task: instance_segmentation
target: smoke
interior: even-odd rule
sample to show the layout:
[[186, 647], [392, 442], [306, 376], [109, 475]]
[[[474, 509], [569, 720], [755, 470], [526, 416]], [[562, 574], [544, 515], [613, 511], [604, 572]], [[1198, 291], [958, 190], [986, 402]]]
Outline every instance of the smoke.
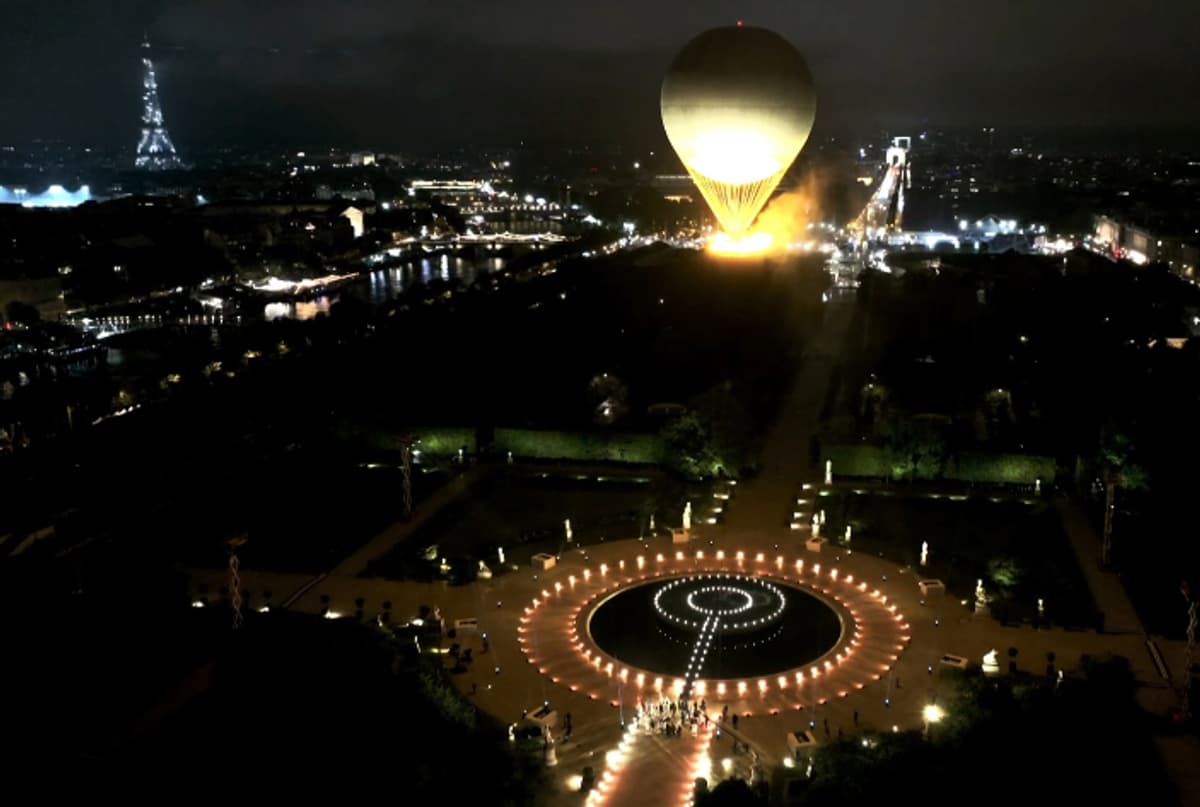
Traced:
[[726, 258], [748, 258], [786, 251], [794, 246], [806, 244], [812, 240], [808, 228], [811, 223], [819, 220], [822, 183], [816, 173], [809, 173], [790, 190], [785, 191], [769, 201], [747, 232], [735, 238], [720, 232], [709, 240], [707, 249], [712, 253]]
[[789, 245], [809, 240], [808, 225], [820, 218], [821, 182], [815, 172], [807, 175], [793, 188], [773, 198], [760, 214], [752, 228], [752, 232], [770, 234], [773, 249], [786, 249]]

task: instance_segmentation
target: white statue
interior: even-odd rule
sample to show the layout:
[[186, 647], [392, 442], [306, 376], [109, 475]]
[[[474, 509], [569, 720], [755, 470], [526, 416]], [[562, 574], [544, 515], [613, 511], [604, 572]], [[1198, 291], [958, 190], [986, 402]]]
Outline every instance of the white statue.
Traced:
[[1035, 494], [1040, 496], [1041, 492], [1041, 481], [1040, 477], [1035, 480]]
[[497, 550], [498, 557], [498, 561], [501, 565], [505, 563], [505, 555], [504, 551], [502, 547], [498, 547]]
[[987, 601], [982, 579], [978, 579], [975, 593], [976, 605], [985, 605]]
[[824, 482], [827, 486], [832, 484], [832, 460], [827, 460], [825, 464], [825, 471]]
[[508, 450], [507, 455], [507, 464], [514, 464], [514, 459], [513, 452]]
[[493, 573], [483, 560], [478, 560], [477, 579], [492, 579]]
[[652, 512], [649, 519], [649, 531], [652, 535], [656, 531], [655, 516]]
[[812, 536], [815, 538], [820, 537], [820, 520], [818, 515], [814, 513], [812, 523]]
[[999, 671], [998, 655], [996, 650], [992, 649], [983, 656], [982, 665], [982, 669], [984, 673], [993, 674]]
[[823, 508], [819, 511], [820, 525], [824, 526], [826, 522], [826, 512]]
[[692, 506], [690, 501], [686, 503], [683, 513], [683, 523], [682, 525], [684, 530], [690, 530], [691, 526]]
[[920, 563], [921, 566], [925, 566], [927, 565], [929, 545], [927, 541], [923, 541], [921, 546]]
[[851, 525], [846, 525], [845, 530], [845, 542], [848, 547], [851, 543], [852, 535], [852, 529]]
[[1044, 616], [1044, 598], [1038, 598], [1037, 603], [1037, 607], [1039, 618]]
[[566, 541], [569, 543], [573, 541], [573, 534], [570, 521], [569, 519], [565, 519], [564, 524]]

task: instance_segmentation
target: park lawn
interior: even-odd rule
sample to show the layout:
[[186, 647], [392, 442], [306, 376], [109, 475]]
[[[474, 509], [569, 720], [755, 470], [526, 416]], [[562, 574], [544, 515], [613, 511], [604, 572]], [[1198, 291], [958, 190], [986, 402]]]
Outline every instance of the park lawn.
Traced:
[[[973, 598], [976, 582], [981, 577], [992, 601], [992, 613], [1007, 622], [1033, 621], [1037, 615], [1037, 599], [1044, 598], [1046, 620], [1069, 627], [1094, 627], [1097, 611], [1054, 507], [1042, 500], [1029, 504], [1013, 499], [995, 501], [987, 497], [896, 491], [892, 493], [839, 491], [818, 499], [817, 508], [826, 510], [825, 536], [841, 545], [847, 523], [852, 526], [852, 550], [874, 553], [903, 564], [918, 566], [923, 541], [929, 544], [929, 565], [921, 572], [922, 576], [942, 579], [953, 596], [964, 599]], [[994, 563], [1006, 559], [1003, 570]]]
[[661, 472], [648, 470], [631, 471], [599, 467], [568, 468], [551, 465], [519, 465], [496, 470], [438, 513], [409, 540], [369, 567], [366, 576], [426, 579], [433, 567], [421, 558], [421, 550], [436, 543], [440, 555], [469, 578], [481, 559], [499, 573], [496, 548], [504, 548], [506, 562], [527, 566], [533, 554], [541, 552], [558, 553], [569, 546], [565, 541], [564, 519], [570, 518], [575, 546], [585, 546], [607, 540], [637, 538], [648, 533], [648, 521], [653, 512], [658, 530], [679, 525], [685, 501], [712, 501], [705, 483], [685, 483]]

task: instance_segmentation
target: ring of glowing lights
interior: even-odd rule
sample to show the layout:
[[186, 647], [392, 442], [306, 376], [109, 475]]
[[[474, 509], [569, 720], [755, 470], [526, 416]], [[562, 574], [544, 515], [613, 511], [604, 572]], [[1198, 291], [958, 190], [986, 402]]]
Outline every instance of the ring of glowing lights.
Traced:
[[910, 625], [894, 603], [873, 584], [839, 572], [838, 568], [779, 556], [770, 561], [761, 552], [750, 560], [744, 553], [698, 552], [648, 553], [577, 569], [564, 564], [538, 578], [545, 587], [524, 609], [517, 628], [519, 645], [528, 663], [553, 682], [594, 699], [632, 706], [636, 700], [657, 692], [682, 692], [686, 682], [632, 666], [604, 652], [590, 637], [586, 621], [600, 602], [627, 588], [658, 580], [700, 575], [740, 575], [765, 583], [778, 582], [835, 603], [846, 627], [838, 643], [823, 656], [806, 665], [755, 679], [700, 679], [693, 686], [694, 695], [727, 704], [739, 715], [763, 714], [802, 709], [835, 698], [845, 698], [876, 683], [893, 668], [910, 639]]

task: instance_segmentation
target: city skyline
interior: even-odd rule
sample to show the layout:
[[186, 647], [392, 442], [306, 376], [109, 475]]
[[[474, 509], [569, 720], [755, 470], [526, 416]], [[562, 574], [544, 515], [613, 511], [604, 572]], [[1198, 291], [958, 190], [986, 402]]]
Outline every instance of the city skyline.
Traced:
[[[657, 142], [657, 78], [689, 32], [739, 18], [781, 30], [807, 53], [818, 88], [830, 100], [818, 125], [818, 135], [867, 126], [976, 125], [1146, 130], [1148, 135], [1200, 126], [1200, 111], [1178, 100], [1200, 92], [1200, 58], [1185, 42], [1196, 13], [1187, 2], [1164, 2], [1143, 10], [1138, 26], [1154, 36], [1129, 38], [1119, 16], [1104, 13], [1104, 6], [1068, 0], [1049, 10], [1022, 2], [1002, 19], [980, 21], [977, 12], [937, 0], [887, 8], [861, 0], [849, 8], [780, 9], [765, 3], [689, 5], [687, 15], [674, 3], [643, 9], [623, 2], [585, 10], [532, 1], [498, 6], [409, 4], [405, 9], [368, 0], [354, 0], [332, 16], [312, 2], [261, 4], [247, 11], [228, 3], [167, 2], [94, 7], [62, 0], [29, 5], [0, 36], [0, 62], [10, 79], [0, 86], [0, 105], [24, 111], [0, 123], [0, 142], [45, 138], [115, 147], [129, 141], [138, 106], [138, 46], [145, 30], [153, 41], [166, 114], [185, 150], [230, 142], [345, 142], [421, 147], [434, 142], [511, 141], [627, 140]], [[880, 63], [900, 66], [880, 72]]]

